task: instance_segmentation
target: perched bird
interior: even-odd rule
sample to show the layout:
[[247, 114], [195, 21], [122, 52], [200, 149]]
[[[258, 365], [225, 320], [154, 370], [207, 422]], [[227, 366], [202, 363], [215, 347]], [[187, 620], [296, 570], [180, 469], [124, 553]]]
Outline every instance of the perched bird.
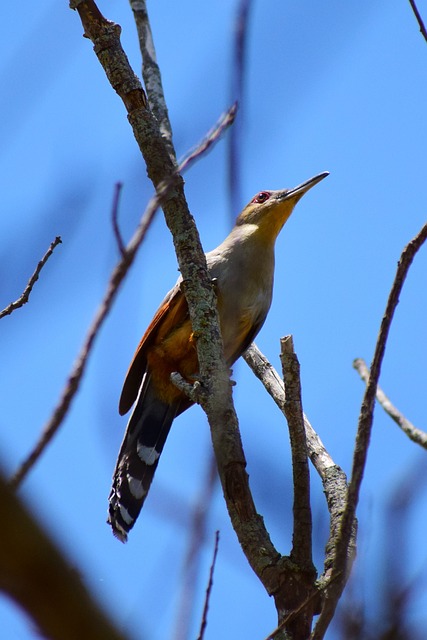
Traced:
[[[186, 300], [179, 281], [166, 296], [142, 338], [127, 372], [119, 404], [119, 411], [122, 416], [135, 404], [127, 426], [114, 473], [109, 502], [109, 522], [116, 536], [124, 543], [139, 514], [148, 492], [173, 419], [190, 407], [192, 403], [185, 394], [174, 385], [170, 378], [172, 372], [179, 372], [184, 379], [193, 382], [198, 375], [198, 357]], [[210, 276], [216, 281], [217, 304], [226, 361], [230, 366], [244, 353], [263, 325], [271, 304], [274, 273], [274, 250], [276, 238], [299, 200], [308, 190], [327, 176], [329, 172], [323, 172], [293, 189], [259, 192], [241, 212], [231, 233], [217, 248], [205, 255]]]

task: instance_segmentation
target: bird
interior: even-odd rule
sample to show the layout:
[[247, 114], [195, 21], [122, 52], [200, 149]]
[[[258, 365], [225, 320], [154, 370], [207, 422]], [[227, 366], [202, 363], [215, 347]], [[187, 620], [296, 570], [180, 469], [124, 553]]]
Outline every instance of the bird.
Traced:
[[[122, 442], [114, 472], [109, 500], [108, 522], [119, 541], [125, 542], [137, 519], [146, 498], [167, 437], [174, 419], [194, 403], [171, 380], [171, 373], [179, 373], [184, 380], [194, 384], [198, 373], [197, 346], [180, 277], [175, 285], [167, 294], [142, 337], [127, 372], [119, 402], [119, 414], [124, 415], [133, 407]], [[305, 193], [327, 176], [329, 172], [323, 172], [292, 189], [259, 191], [239, 214], [231, 232], [217, 248], [205, 254], [209, 275], [214, 283], [225, 358], [229, 367], [247, 350], [263, 325], [271, 305], [274, 275], [275, 241], [297, 203]]]

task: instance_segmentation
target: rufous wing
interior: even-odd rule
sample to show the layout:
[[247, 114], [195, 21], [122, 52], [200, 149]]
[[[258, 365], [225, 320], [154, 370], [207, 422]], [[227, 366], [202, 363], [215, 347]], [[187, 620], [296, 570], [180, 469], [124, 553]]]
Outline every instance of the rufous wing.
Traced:
[[127, 413], [135, 401], [137, 397], [146, 369], [147, 363], [147, 351], [154, 345], [162, 341], [174, 327], [185, 321], [188, 316], [188, 308], [186, 300], [178, 283], [167, 295], [163, 301], [145, 332], [136, 350], [127, 372], [124, 383], [119, 403], [119, 412], [121, 416]]

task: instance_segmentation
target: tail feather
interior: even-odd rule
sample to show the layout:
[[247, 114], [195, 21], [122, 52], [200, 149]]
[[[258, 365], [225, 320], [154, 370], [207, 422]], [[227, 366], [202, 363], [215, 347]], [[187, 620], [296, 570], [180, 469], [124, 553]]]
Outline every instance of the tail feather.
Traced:
[[149, 490], [162, 451], [172, 423], [179, 410], [179, 403], [168, 404], [160, 400], [156, 395], [149, 377], [146, 373], [134, 408], [129, 420], [118, 458], [112, 481], [112, 487], [109, 498], [109, 516], [107, 522], [111, 525], [114, 535], [123, 542], [126, 542], [128, 533], [133, 526], [141, 510]]

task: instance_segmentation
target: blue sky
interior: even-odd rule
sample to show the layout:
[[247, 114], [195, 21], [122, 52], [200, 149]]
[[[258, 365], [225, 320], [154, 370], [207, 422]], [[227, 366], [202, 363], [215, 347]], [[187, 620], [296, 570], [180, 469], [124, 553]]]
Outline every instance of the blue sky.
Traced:
[[[291, 187], [326, 169], [332, 174], [302, 200], [278, 239], [273, 306], [256, 344], [279, 369], [279, 337], [292, 332], [301, 367], [305, 411], [336, 462], [349, 472], [363, 386], [351, 366], [355, 356], [371, 360], [380, 321], [401, 251], [426, 220], [427, 49], [408, 2], [366, 1], [355, 3], [254, 1], [248, 41], [248, 72], [242, 109], [241, 207], [260, 189]], [[111, 89], [75, 14], [63, 3], [44, 0], [30, 13], [7, 3], [0, 11], [5, 28], [0, 46], [2, 214], [0, 218], [0, 308], [19, 296], [36, 264], [56, 235], [63, 238], [35, 287], [29, 304], [1, 322], [1, 376], [0, 461], [10, 474], [33, 445], [53, 409], [118, 256], [110, 221], [114, 183], [124, 182], [119, 218], [124, 237], [129, 238], [152, 192], [121, 101]], [[135, 638], [174, 638], [189, 515], [201, 492], [211, 443], [206, 419], [198, 407], [175, 421], [150, 496], [126, 546], [115, 540], [105, 522], [110, 480], [126, 421], [116, 413], [121, 384], [133, 351], [159, 303], [178, 275], [169, 232], [159, 214], [99, 337], [82, 386], [61, 431], [24, 484], [20, 494], [73, 561], [112, 617]], [[235, 2], [199, 3], [156, 2], [149, 9], [178, 155], [182, 155], [202, 137], [229, 104]], [[356, 569], [362, 574], [363, 596], [374, 610], [383, 574], [384, 505], [414, 465], [421, 465], [413, 495], [417, 497], [407, 523], [407, 576], [422, 575], [410, 612], [413, 620], [425, 625], [426, 587], [425, 575], [426, 467], [424, 455], [377, 407], [372, 442], [361, 498], [359, 552]], [[290, 550], [291, 506], [288, 438], [282, 416], [242, 361], [234, 369], [236, 402], [255, 500], [281, 553]], [[206, 638], [263, 638], [276, 626], [275, 610], [240, 552], [218, 488], [209, 518], [191, 638], [197, 633], [216, 528], [222, 532]], [[415, 259], [397, 309], [384, 362], [381, 385], [397, 406], [421, 429], [425, 423], [427, 341], [425, 332], [427, 255], [426, 248]], [[206, 250], [214, 248], [227, 235], [231, 221], [227, 191], [226, 144], [224, 140], [186, 175], [186, 193]], [[127, 2], [99, 4], [106, 17], [123, 25], [122, 41], [137, 74], [141, 66], [137, 38]], [[37, 636], [20, 611], [2, 597], [0, 611], [5, 637], [24, 640]], [[312, 471], [319, 570], [328, 522], [320, 485]], [[427, 20], [427, 3], [418, 3]]]

